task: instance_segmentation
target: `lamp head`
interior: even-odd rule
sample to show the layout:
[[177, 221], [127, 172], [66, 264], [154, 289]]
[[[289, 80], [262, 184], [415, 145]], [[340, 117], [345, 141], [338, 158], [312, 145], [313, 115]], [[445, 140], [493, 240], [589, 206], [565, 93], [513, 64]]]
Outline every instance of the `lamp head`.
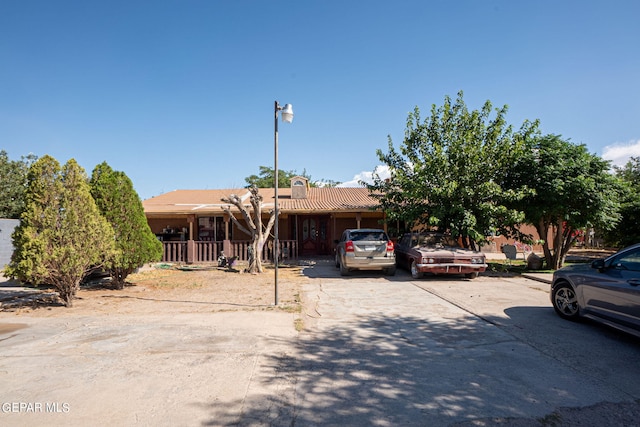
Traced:
[[293, 109], [291, 104], [285, 104], [285, 105], [282, 109], [281, 115], [282, 121], [289, 123], [292, 123], [294, 114]]

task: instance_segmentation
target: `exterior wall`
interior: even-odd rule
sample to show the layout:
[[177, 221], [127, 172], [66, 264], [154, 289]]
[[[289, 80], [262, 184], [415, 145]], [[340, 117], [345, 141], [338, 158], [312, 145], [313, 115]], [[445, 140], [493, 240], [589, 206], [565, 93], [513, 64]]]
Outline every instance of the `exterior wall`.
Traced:
[[[520, 244], [514, 239], [505, 237], [505, 236], [500, 235], [498, 236], [494, 236], [490, 238], [491, 244], [482, 248], [483, 251], [488, 252], [501, 252], [501, 246], [507, 244]], [[531, 235], [534, 241], [541, 239], [534, 226], [526, 224], [522, 224], [519, 228], [523, 233]], [[542, 244], [537, 244], [533, 245], [527, 245], [534, 252], [542, 253], [543, 249]], [[551, 234], [544, 239], [541, 240], [547, 240], [552, 248], [553, 243]]]
[[19, 224], [20, 221], [17, 219], [0, 219], [0, 269], [4, 269], [5, 266], [10, 262], [13, 251], [13, 245], [11, 236], [14, 230]]

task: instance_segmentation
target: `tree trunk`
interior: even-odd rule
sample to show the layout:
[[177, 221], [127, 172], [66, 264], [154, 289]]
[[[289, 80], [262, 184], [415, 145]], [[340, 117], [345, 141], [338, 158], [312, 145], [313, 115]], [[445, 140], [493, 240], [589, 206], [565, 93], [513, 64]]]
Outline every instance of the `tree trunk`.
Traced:
[[547, 268], [551, 268], [552, 263], [553, 263], [552, 259], [552, 255], [547, 237], [548, 235], [548, 229], [549, 225], [544, 219], [540, 219], [538, 224], [534, 224], [540, 238], [543, 239], [543, 251], [546, 264]]
[[55, 283], [54, 285], [58, 292], [59, 297], [62, 301], [65, 307], [69, 308], [73, 306], [73, 299], [75, 298], [76, 290], [77, 286], [66, 283]]
[[244, 205], [242, 199], [234, 194], [226, 198], [221, 199], [223, 202], [230, 203], [237, 207], [245, 220], [246, 226], [240, 223], [227, 206], [222, 208], [230, 217], [233, 223], [242, 231], [251, 236], [250, 251], [248, 255], [249, 265], [247, 271], [251, 273], [262, 273], [263, 271], [261, 256], [263, 247], [266, 240], [275, 221], [275, 212], [271, 213], [268, 224], [265, 227], [262, 222], [262, 199], [257, 188], [251, 187], [249, 190], [251, 194], [250, 201], [253, 208], [253, 219], [251, 214]]
[[112, 285], [115, 289], [119, 290], [123, 289], [126, 282], [126, 277], [134, 270], [127, 268], [117, 268], [109, 270], [112, 281]]
[[250, 250], [248, 256], [249, 265], [247, 269], [248, 273], [262, 273], [263, 271], [261, 259], [262, 243], [261, 245], [260, 239], [252, 239], [252, 240], [249, 246]]

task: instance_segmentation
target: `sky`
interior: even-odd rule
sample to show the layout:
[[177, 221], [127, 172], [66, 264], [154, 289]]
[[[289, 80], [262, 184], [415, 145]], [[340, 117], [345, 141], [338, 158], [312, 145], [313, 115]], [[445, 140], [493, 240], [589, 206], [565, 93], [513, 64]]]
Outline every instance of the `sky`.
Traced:
[[274, 102], [293, 104], [294, 123], [279, 123], [278, 168], [310, 176], [314, 180], [334, 180], [350, 185], [368, 176], [380, 164], [376, 149], [387, 150], [389, 138], [397, 148], [402, 142], [408, 113], [417, 106], [426, 118], [432, 105], [439, 106], [462, 90], [468, 109], [480, 109], [487, 99], [497, 108], [508, 104], [507, 122], [517, 128], [526, 120], [539, 120], [542, 134], [557, 134], [620, 166], [640, 152], [640, 1], [403, 0], [207, 1], [183, 0], [126, 1], [0, 0], [0, 147], [14, 161], [30, 153], [40, 157], [48, 154], [63, 164], [73, 157], [89, 174], [102, 161], [128, 175], [142, 200], [177, 189], [220, 189], [245, 187], [245, 177], [258, 173], [260, 166], [274, 166]]

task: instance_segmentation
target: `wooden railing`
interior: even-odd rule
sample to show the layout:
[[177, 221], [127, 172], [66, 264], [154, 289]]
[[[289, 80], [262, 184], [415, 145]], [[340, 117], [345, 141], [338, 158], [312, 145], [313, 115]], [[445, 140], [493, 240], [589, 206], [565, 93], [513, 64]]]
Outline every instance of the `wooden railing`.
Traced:
[[162, 262], [174, 262], [183, 263], [187, 261], [187, 241], [163, 241], [163, 251]]
[[216, 262], [221, 252], [222, 252], [223, 242], [219, 241], [195, 241], [195, 248], [196, 250], [194, 262]]
[[[240, 241], [169, 241], [163, 241], [163, 253], [162, 262], [185, 263], [216, 263], [224, 248], [228, 247], [228, 253], [224, 252], [227, 258], [236, 257], [240, 260], [246, 261], [248, 258], [249, 241], [244, 240]], [[297, 259], [298, 253], [297, 242], [294, 240], [279, 240], [280, 246], [279, 257], [282, 262], [288, 259]], [[262, 251], [262, 260], [268, 262], [273, 262], [273, 245], [271, 240], [266, 243]]]

